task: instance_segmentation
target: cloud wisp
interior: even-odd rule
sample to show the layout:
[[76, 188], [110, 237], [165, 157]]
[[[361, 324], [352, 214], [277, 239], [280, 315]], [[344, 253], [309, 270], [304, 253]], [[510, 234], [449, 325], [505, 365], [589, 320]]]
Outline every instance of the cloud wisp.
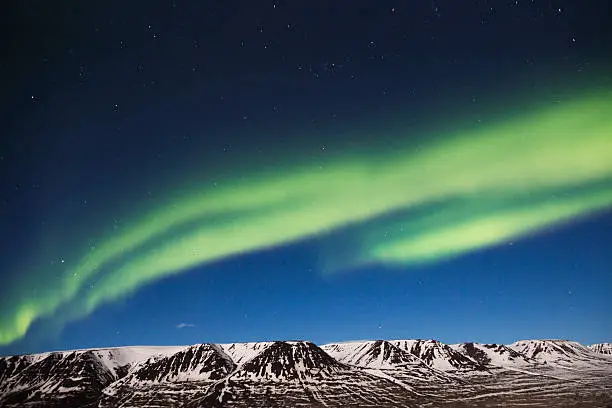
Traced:
[[196, 327], [196, 325], [191, 323], [187, 323], [181, 322], [183, 323], [180, 323], [175, 326], [177, 329], [192, 328]]

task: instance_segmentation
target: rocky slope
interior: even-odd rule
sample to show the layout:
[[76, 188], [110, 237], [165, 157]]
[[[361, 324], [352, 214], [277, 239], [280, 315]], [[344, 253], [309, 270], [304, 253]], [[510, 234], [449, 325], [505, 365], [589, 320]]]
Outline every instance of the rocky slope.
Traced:
[[505, 345], [497, 344], [482, 344], [470, 342], [452, 345], [451, 346], [454, 350], [470, 358], [483, 366], [500, 366], [498, 367], [530, 366], [536, 364], [535, 360], [522, 353], [515, 350]]
[[595, 344], [588, 346], [589, 349], [595, 352], [603, 354], [612, 355], [612, 343], [602, 343], [598, 344]]
[[436, 369], [444, 371], [460, 371], [483, 370], [486, 368], [468, 355], [462, 354], [451, 347], [436, 340], [397, 340], [390, 342], [403, 350], [414, 355], [423, 361], [429, 366]]
[[513, 343], [508, 347], [542, 364], [573, 367], [583, 365], [589, 367], [598, 366], [602, 364], [605, 366], [608, 360], [603, 353], [597, 353], [587, 347], [576, 342], [565, 340], [524, 340]]
[[612, 356], [604, 353], [610, 348], [583, 345], [565, 340], [527, 340], [508, 345], [468, 343], [448, 345], [432, 340], [376, 340], [329, 344], [319, 347], [308, 341], [290, 341], [224, 344], [203, 344], [175, 347], [135, 347], [57, 352], [23, 356], [0, 357], [0, 406], [5, 407], [253, 407], [359, 407], [363, 406], [388, 407], [425, 406], [450, 407], [528, 406], [539, 407], [567, 406], [582, 407], [605, 407], [612, 402]]

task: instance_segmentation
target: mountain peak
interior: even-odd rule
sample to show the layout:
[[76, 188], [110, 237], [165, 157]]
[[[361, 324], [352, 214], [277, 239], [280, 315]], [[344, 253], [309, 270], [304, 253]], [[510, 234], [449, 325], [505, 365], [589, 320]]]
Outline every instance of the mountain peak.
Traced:
[[424, 340], [419, 339], [415, 340], [395, 340], [390, 342], [403, 350], [404, 350], [416, 356], [425, 362], [429, 366], [436, 369], [444, 371], [469, 370], [485, 370], [484, 366], [472, 358], [457, 351], [448, 345], [436, 340]]
[[219, 345], [227, 355], [229, 355], [236, 365], [240, 365], [254, 357], [260, 353], [275, 342], [243, 342], [241, 343], [233, 343], [221, 344]]
[[5, 406], [6, 401], [17, 401], [21, 406], [21, 401], [28, 400], [40, 401], [43, 406], [52, 405], [59, 394], [66, 407], [74, 404], [85, 405], [97, 400], [103, 389], [118, 378], [118, 373], [108, 368], [96, 355], [93, 351], [70, 351], [68, 352], [53, 352], [39, 355], [18, 357], [22, 362], [10, 357], [2, 359], [4, 363], [0, 365], [0, 377], [4, 377], [0, 383], [0, 405]]
[[133, 374], [134, 378], [141, 381], [170, 382], [182, 381], [211, 380], [219, 379], [224, 377], [234, 370], [235, 364], [219, 345], [203, 343], [188, 347], [170, 356], [162, 357], [151, 363], [136, 370]]
[[369, 341], [329, 344], [322, 346], [322, 349], [340, 362], [351, 365], [372, 368], [391, 368], [403, 365], [415, 365], [424, 364], [419, 358], [401, 349], [397, 346], [386, 340], [374, 340]]
[[598, 343], [600, 344], [595, 344], [588, 346], [589, 349], [597, 353], [603, 354], [612, 355], [612, 343]]
[[511, 348], [542, 364], [550, 364], [567, 368], [579, 365], [592, 366], [602, 364], [606, 367], [609, 362], [605, 354], [599, 353], [576, 342], [567, 340], [525, 340], [518, 341], [509, 346]]
[[462, 354], [471, 358], [475, 361], [484, 366], [489, 365], [506, 367], [507, 366], [535, 364], [534, 360], [519, 352], [505, 345], [499, 344], [486, 344], [468, 342], [450, 346]]
[[331, 376], [335, 372], [345, 368], [342, 364], [335, 360], [316, 345], [307, 341], [277, 341], [265, 348], [260, 354], [244, 363], [240, 370], [236, 372], [235, 376], [253, 379], [280, 380], [294, 380], [308, 378], [319, 378]]
[[518, 341], [510, 345], [511, 348], [525, 355], [530, 358], [538, 358], [545, 355], [561, 357], [577, 356], [589, 351], [586, 347], [576, 342], [558, 339], [546, 339], [544, 340], [524, 340]]

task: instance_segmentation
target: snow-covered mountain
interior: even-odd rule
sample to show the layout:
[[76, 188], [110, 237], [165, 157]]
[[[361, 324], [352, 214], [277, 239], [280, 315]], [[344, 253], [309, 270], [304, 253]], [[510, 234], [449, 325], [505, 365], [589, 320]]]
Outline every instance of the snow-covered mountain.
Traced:
[[173, 382], [207, 380], [215, 380], [223, 378], [233, 371], [235, 364], [232, 360], [223, 350], [220, 346], [212, 344], [200, 344], [198, 345], [190, 346], [171, 355], [162, 357], [143, 365], [132, 371], [128, 377], [132, 377], [134, 381], [144, 382], [143, 381], [160, 383], [161, 382]]
[[238, 343], [220, 344], [225, 353], [231, 357], [235, 364], [240, 365], [245, 362], [256, 356], [268, 347], [274, 343], [272, 342], [248, 342], [244, 343]]
[[497, 344], [484, 344], [468, 342], [464, 343], [451, 345], [450, 347], [461, 354], [469, 357], [484, 367], [488, 365], [503, 367], [518, 366], [527, 366], [534, 365], [537, 361], [505, 345]]
[[90, 403], [97, 403], [104, 389], [127, 374], [131, 367], [158, 356], [176, 353], [181, 347], [123, 347], [115, 348], [53, 352], [0, 358], [0, 406], [21, 406], [24, 401], [36, 402], [43, 406], [84, 406]]
[[155, 402], [156, 404], [163, 403], [170, 405], [183, 404], [194, 398], [201, 396], [208, 386], [216, 381], [224, 378], [234, 371], [236, 364], [223, 350], [221, 346], [213, 344], [200, 344], [192, 346], [185, 347], [169, 355], [159, 355], [149, 358], [143, 363], [135, 364], [124, 377], [114, 382], [103, 390], [101, 400], [99, 405], [103, 407], [130, 406], [148, 406]]
[[485, 367], [468, 355], [462, 354], [451, 347], [436, 340], [422, 340], [394, 340], [390, 343], [414, 355], [422, 360], [430, 367], [443, 371], [461, 371], [484, 370]]
[[465, 343], [450, 346], [434, 340], [377, 340], [329, 344], [319, 347], [308, 341], [287, 341], [252, 343], [211, 344], [171, 347], [130, 347], [57, 352], [20, 356], [0, 357], [0, 407], [175, 407], [244, 407], [261, 406], [324, 407], [475, 406], [567, 406], [605, 406], [612, 403], [612, 356], [605, 352], [610, 350], [609, 343], [587, 347], [566, 340], [527, 340], [508, 345]]
[[19, 362], [13, 357], [9, 358], [8, 370], [0, 375], [3, 379], [0, 385], [0, 405], [9, 405], [13, 402], [17, 407], [26, 401], [36, 401], [43, 405], [49, 405], [54, 404], [70, 406], [86, 405], [97, 401], [103, 389], [126, 373], [119, 367], [108, 367], [93, 351], [79, 352], [75, 351], [66, 353], [55, 352], [46, 355], [27, 358], [21, 358]]
[[595, 352], [603, 354], [612, 355], [612, 343], [602, 343], [598, 344], [595, 344], [588, 346], [589, 349]]
[[424, 391], [429, 383], [438, 386], [445, 383], [454, 383], [457, 379], [431, 367], [418, 357], [385, 340], [377, 340], [375, 341], [364, 341], [348, 342], [323, 345], [322, 349], [337, 360], [351, 366], [358, 367], [371, 374], [388, 379], [398, 384], [406, 385], [410, 384], [413, 390], [416, 385]]
[[314, 344], [309, 342], [274, 342], [260, 353], [242, 364], [241, 368], [230, 377], [253, 380], [276, 381], [318, 379], [333, 377], [337, 372], [347, 370], [345, 366], [334, 359]]
[[339, 362], [319, 347], [308, 341], [288, 341], [268, 344], [260, 353], [244, 363], [226, 379], [215, 384], [203, 398], [194, 400], [188, 407], [210, 407], [223, 406], [250, 407], [254, 406], [269, 407], [285, 406], [298, 407], [309, 407], [380, 406], [410, 406], [419, 395], [389, 380]]
[[513, 343], [509, 347], [512, 349], [541, 364], [550, 364], [560, 366], [572, 366], [582, 365], [591, 366], [602, 363], [606, 364], [608, 360], [601, 353], [596, 353], [589, 348], [577, 342], [566, 340], [524, 340]]
[[399, 366], [426, 367], [425, 363], [417, 357], [401, 349], [397, 346], [392, 344], [389, 341], [379, 340], [375, 341], [351, 342], [323, 345], [322, 349], [337, 360], [346, 364], [363, 367], [384, 369], [395, 368]]

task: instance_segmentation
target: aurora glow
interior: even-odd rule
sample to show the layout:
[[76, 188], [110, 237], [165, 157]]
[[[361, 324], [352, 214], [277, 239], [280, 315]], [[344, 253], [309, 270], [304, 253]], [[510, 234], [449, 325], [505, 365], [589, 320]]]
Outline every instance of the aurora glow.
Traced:
[[[326, 234], [345, 227], [354, 228], [358, 233], [355, 239], [357, 258], [334, 260], [333, 264], [348, 268], [363, 263], [409, 264], [436, 261], [505, 242], [612, 206], [612, 95], [606, 91], [567, 102], [507, 121], [437, 138], [416, 150], [408, 144], [403, 152], [390, 152], [383, 158], [363, 152], [336, 158], [324, 166], [298, 166], [284, 169], [275, 174], [230, 180], [221, 187], [207, 188], [187, 194], [132, 220], [124, 232], [108, 237], [92, 251], [79, 255], [80, 261], [64, 272], [59, 285], [45, 291], [43, 281], [37, 297], [15, 287], [12, 308], [3, 311], [0, 327], [0, 344], [5, 345], [23, 337], [36, 319], [50, 317], [60, 309], [71, 310], [70, 316], [86, 315], [101, 305], [130, 293], [149, 282], [224, 258]], [[426, 215], [417, 217], [404, 214], [417, 207]], [[394, 222], [376, 220], [398, 212]]]

